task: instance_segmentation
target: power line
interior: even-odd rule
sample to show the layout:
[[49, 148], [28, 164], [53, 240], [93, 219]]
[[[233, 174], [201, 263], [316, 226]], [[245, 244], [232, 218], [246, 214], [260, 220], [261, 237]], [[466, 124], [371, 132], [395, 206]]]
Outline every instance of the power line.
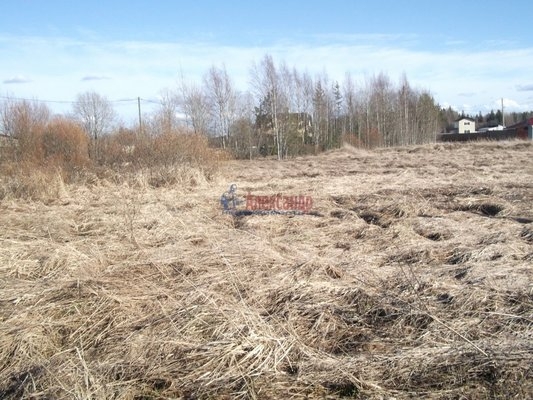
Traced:
[[4, 96], [0, 96], [0, 99], [8, 100], [23, 101], [37, 102], [50, 103], [58, 103], [69, 104], [76, 103], [72, 101], [60, 100], [45, 100], [33, 99], [23, 98]]
[[141, 101], [148, 102], [148, 103], [152, 103], [161, 105], [163, 103], [161, 102], [156, 100], [144, 99], [141, 98]]
[[[76, 104], [78, 101], [68, 100], [53, 100], [33, 99], [17, 97], [4, 96], [0, 96], [0, 99], [7, 100], [21, 101], [38, 102], [44, 103], [63, 104]], [[149, 103], [158, 104], [162, 104], [160, 101], [145, 99], [139, 97], [137, 98], [125, 99], [111, 100], [107, 100], [111, 103], [135, 103], [140, 101]]]

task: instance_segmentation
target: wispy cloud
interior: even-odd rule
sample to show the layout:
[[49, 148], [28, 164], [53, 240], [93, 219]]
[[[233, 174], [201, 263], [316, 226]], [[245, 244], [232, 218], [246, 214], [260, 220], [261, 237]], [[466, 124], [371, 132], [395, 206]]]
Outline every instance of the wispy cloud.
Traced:
[[468, 42], [464, 40], [451, 39], [449, 40], [445, 40], [444, 44], [447, 46], [451, 47], [455, 47], [464, 46], [468, 44]]
[[516, 85], [516, 90], [519, 91], [533, 91], [533, 84], [525, 84], [521, 85]]
[[301, 35], [297, 40], [301, 42], [304, 41], [309, 43], [322, 44], [329, 44], [333, 43], [351, 45], [382, 45], [391, 46], [391, 44], [405, 46], [416, 43], [421, 39], [419, 35], [415, 34], [385, 34], [375, 33], [373, 34], [328, 34], [306, 35]]
[[[521, 107], [521, 104], [514, 100], [506, 98], [503, 98], [503, 103], [505, 107], [505, 108], [509, 108], [516, 109]], [[496, 102], [495, 103], [494, 105], [496, 106], [500, 106], [501, 104], [501, 100], [500, 103]]]
[[3, 81], [4, 84], [20, 84], [32, 82], [32, 80], [22, 75], [16, 75]]
[[[290, 68], [294, 67], [301, 72], [306, 71], [312, 76], [326, 72], [330, 80], [342, 82], [347, 71], [361, 87], [370, 75], [385, 72], [393, 81], [405, 74], [412, 86], [429, 90], [438, 102], [466, 112], [490, 111], [494, 103], [503, 97], [509, 99], [508, 111], [515, 107], [522, 111], [533, 109], [533, 101], [530, 97], [533, 84], [516, 84], [529, 81], [533, 67], [533, 46], [520, 48], [493, 47], [480, 49], [442, 46], [447, 38], [443, 38], [438, 50], [412, 45], [419, 40], [415, 35], [322, 35], [308, 40], [304, 37], [258, 45], [223, 45], [214, 41], [195, 42], [185, 41], [102, 41], [98, 39], [76, 40], [61, 37], [51, 38], [4, 37], [0, 36], [3, 56], [0, 65], [0, 76], [9, 76], [20, 69], [20, 65], [26, 65], [24, 73], [34, 79], [32, 83], [18, 87], [16, 95], [71, 100], [79, 93], [87, 90], [87, 86], [113, 100], [121, 98], [153, 98], [164, 88], [175, 88], [182, 74], [187, 80], [199, 82], [210, 66], [224, 64], [239, 90], [250, 89], [250, 71], [253, 63], [259, 61], [266, 54], [271, 54], [276, 62], [284, 61]], [[30, 83], [26, 77], [17, 75], [3, 83]]]
[[107, 80], [111, 80], [111, 77], [102, 75], [87, 75], [83, 77], [82, 76], [81, 81], [92, 81]]

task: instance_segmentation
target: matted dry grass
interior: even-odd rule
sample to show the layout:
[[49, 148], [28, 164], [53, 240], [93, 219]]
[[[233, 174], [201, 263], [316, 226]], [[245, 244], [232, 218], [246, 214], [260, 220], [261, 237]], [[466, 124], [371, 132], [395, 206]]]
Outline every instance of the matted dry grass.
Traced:
[[[321, 155], [280, 162], [269, 160], [229, 162], [211, 182], [192, 172], [176, 171], [186, 177], [164, 185], [152, 185], [145, 175], [117, 182], [95, 177], [83, 185], [60, 185], [38, 201], [4, 196], [0, 212], [0, 398], [74, 399], [253, 398], [427, 398], [442, 399], [529, 398], [533, 393], [533, 145], [527, 142], [447, 144], [369, 151], [347, 148]], [[294, 216], [275, 215], [235, 217], [222, 214], [218, 201], [231, 182], [237, 184], [240, 193], [312, 195], [318, 215]]]

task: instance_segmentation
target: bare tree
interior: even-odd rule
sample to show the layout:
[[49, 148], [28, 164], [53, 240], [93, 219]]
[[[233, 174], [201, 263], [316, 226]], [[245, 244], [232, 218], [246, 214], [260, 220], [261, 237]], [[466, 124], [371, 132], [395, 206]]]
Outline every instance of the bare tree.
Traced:
[[17, 100], [7, 97], [2, 103], [0, 107], [0, 132], [8, 137], [19, 138], [32, 131], [37, 127], [42, 127], [47, 123], [50, 117], [50, 110], [45, 104], [37, 101], [21, 100]]
[[115, 112], [110, 101], [105, 97], [93, 91], [89, 91], [78, 95], [76, 101], [73, 106], [73, 114], [80, 123], [87, 135], [91, 138], [92, 144], [92, 152], [91, 157], [98, 159], [98, 141], [102, 135], [109, 132], [115, 120]]
[[167, 89], [160, 92], [160, 107], [157, 111], [154, 117], [156, 125], [156, 132], [164, 134], [173, 132], [179, 125], [178, 113], [179, 103], [179, 96], [173, 91]]
[[355, 84], [350, 73], [346, 73], [343, 88], [344, 105], [343, 109], [345, 116], [345, 123], [343, 129], [343, 136], [348, 135], [350, 139], [354, 139], [357, 129], [357, 140], [358, 144], [362, 144], [361, 127], [357, 122], [357, 96]]
[[202, 87], [194, 84], [187, 84], [182, 76], [180, 87], [179, 102], [181, 110], [185, 115], [187, 123], [194, 132], [196, 134], [207, 134], [209, 122], [209, 106], [207, 97]]
[[242, 93], [238, 93], [236, 97], [236, 120], [232, 122], [230, 129], [231, 133], [231, 142], [234, 154], [239, 158], [247, 158], [251, 159], [258, 154], [258, 148], [260, 144], [260, 140], [254, 134], [254, 100], [253, 95], [249, 92]]
[[416, 121], [415, 123], [417, 127], [415, 143], [428, 143], [435, 142], [437, 133], [439, 129], [439, 108], [434, 99], [427, 91], [423, 91], [418, 96], [416, 104]]
[[[297, 122], [299, 127], [302, 124], [307, 128], [306, 123], [307, 110], [305, 107], [305, 96], [303, 88], [304, 88], [304, 77], [293, 67], [292, 76], [292, 83], [293, 85], [291, 89], [291, 107], [298, 113]], [[306, 137], [309, 133], [309, 129], [305, 129], [301, 137], [301, 146], [305, 145]]]
[[319, 147], [325, 143], [325, 138], [327, 133], [328, 117], [328, 108], [327, 95], [324, 89], [323, 84], [321, 79], [318, 79], [315, 84], [313, 100], [313, 106], [314, 140], [315, 152], [319, 152]]
[[397, 123], [399, 130], [399, 140], [398, 144], [405, 145], [413, 143], [414, 139], [414, 128], [412, 122], [411, 106], [412, 102], [413, 92], [408, 82], [405, 74], [403, 74], [400, 81], [400, 87], [398, 91], [398, 102], [397, 111], [398, 117]]
[[283, 157], [299, 154], [302, 149], [302, 144], [305, 139], [307, 118], [299, 111], [302, 106], [302, 96], [298, 86], [299, 76], [293, 67], [292, 71], [283, 61], [279, 66], [278, 71], [279, 78], [281, 83], [280, 88], [280, 103], [282, 112], [279, 126], [281, 133]]
[[206, 90], [215, 136], [221, 136], [224, 149], [230, 137], [230, 128], [236, 117], [236, 94], [231, 80], [224, 65], [220, 68], [212, 66], [204, 77], [204, 82]]
[[259, 103], [267, 101], [268, 112], [272, 120], [272, 130], [274, 137], [276, 147], [277, 159], [283, 159], [283, 150], [282, 146], [283, 138], [283, 133], [280, 128], [280, 123], [279, 119], [284, 107], [284, 100], [281, 91], [281, 80], [271, 55], [265, 55], [259, 66], [254, 65], [252, 69], [252, 80], [255, 91], [259, 99]]
[[30, 159], [38, 156], [37, 154], [40, 150], [40, 135], [50, 118], [50, 110], [45, 104], [37, 101], [21, 100], [12, 99], [8, 97], [2, 103], [0, 107], [0, 131], [2, 134], [17, 140], [16, 151], [13, 151], [12, 155], [15, 159], [28, 158]]
[[390, 146], [394, 144], [395, 137], [394, 126], [395, 121], [394, 114], [394, 100], [395, 94], [389, 77], [383, 72], [372, 78], [370, 83], [371, 91], [371, 114], [374, 118], [373, 122], [381, 145]]

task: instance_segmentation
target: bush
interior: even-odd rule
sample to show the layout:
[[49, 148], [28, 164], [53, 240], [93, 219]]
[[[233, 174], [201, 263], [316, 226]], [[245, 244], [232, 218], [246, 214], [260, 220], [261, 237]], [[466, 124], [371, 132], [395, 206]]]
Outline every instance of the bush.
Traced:
[[62, 168], [64, 172], [71, 173], [88, 165], [89, 161], [88, 154], [88, 139], [81, 127], [72, 121], [67, 120], [63, 118], [56, 118], [49, 122], [45, 128], [41, 138], [43, 161], [49, 165], [51, 164], [56, 165]]
[[124, 128], [120, 128], [116, 133], [102, 137], [100, 140], [100, 160], [103, 165], [108, 166], [120, 166], [126, 164], [133, 163], [134, 161], [133, 151], [136, 147], [138, 134], [132, 130]]
[[51, 120], [43, 126], [37, 126], [19, 133], [15, 151], [13, 152], [14, 158], [10, 160], [6, 158], [0, 167], [0, 200], [7, 198], [20, 198], [47, 201], [57, 199], [63, 196], [65, 192], [64, 183], [72, 182], [78, 176], [82, 169], [89, 165], [88, 150], [88, 138], [77, 124], [67, 119], [58, 117]]
[[165, 171], [172, 174], [190, 167], [201, 172], [208, 181], [218, 169], [219, 161], [230, 158], [225, 152], [218, 149], [209, 148], [207, 136], [177, 131], [156, 135], [142, 134], [123, 129], [115, 134], [105, 138], [102, 144], [102, 158], [106, 166], [120, 169], [157, 171], [159, 185], [163, 182], [171, 183], [182, 178], [159, 175]]

